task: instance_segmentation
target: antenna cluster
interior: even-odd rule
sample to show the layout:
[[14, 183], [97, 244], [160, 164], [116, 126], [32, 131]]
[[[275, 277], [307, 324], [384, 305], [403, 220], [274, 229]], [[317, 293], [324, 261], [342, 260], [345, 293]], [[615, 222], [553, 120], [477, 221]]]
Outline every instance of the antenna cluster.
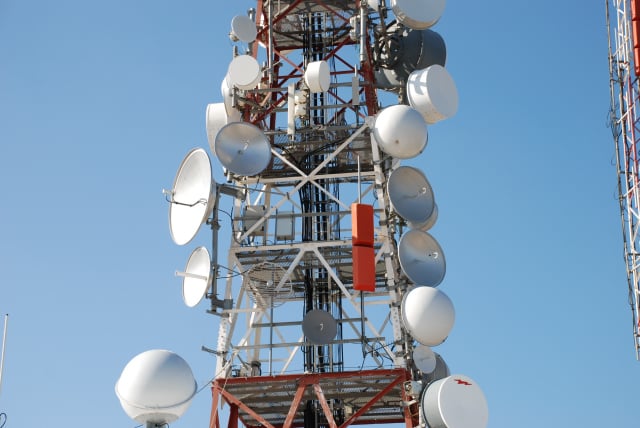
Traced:
[[[455, 312], [451, 300], [439, 287], [447, 273], [443, 250], [431, 232], [439, 215], [434, 192], [423, 170], [400, 163], [422, 155], [428, 144], [428, 127], [457, 113], [458, 89], [445, 67], [446, 49], [443, 38], [432, 29], [444, 11], [445, 0], [322, 0], [260, 0], [255, 8], [232, 19], [229, 37], [234, 45], [218, 102], [206, 106], [205, 119], [209, 150], [223, 171], [226, 183], [215, 183], [207, 150], [195, 147], [183, 158], [170, 191], [164, 191], [169, 205], [169, 232], [176, 245], [190, 244], [204, 223], [212, 226], [212, 248], [198, 247], [192, 252], [181, 276], [184, 304], [196, 308], [206, 296], [211, 303], [207, 311], [219, 321], [211, 424], [218, 423], [217, 403], [225, 399], [232, 407], [231, 416], [247, 426], [308, 426], [403, 422], [409, 427], [421, 425], [433, 428], [484, 428], [489, 417], [485, 397], [475, 381], [463, 375], [451, 375], [443, 357], [431, 349], [445, 341], [454, 326]], [[182, 388], [166, 400], [166, 407], [183, 409], [195, 387], [183, 362], [176, 356], [159, 350], [133, 358], [115, 389], [129, 415], [140, 422], [157, 423], [160, 417], [127, 411], [151, 403], [136, 391], [165, 388], [164, 379], [175, 379]], [[232, 227], [225, 265], [241, 275], [220, 275], [218, 261], [219, 231], [218, 210], [227, 195]], [[149, 366], [162, 376], [145, 379]], [[179, 413], [163, 409], [167, 421]]]

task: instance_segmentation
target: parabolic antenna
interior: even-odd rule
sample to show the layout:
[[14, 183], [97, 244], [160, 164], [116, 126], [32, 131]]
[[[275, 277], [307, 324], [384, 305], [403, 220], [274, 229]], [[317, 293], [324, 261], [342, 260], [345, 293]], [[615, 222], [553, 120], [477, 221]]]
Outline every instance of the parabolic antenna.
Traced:
[[446, 263], [443, 251], [439, 244], [429, 233], [416, 229], [412, 229], [404, 234], [400, 239], [398, 252], [399, 256], [399, 260], [403, 271], [415, 284], [434, 287], [438, 286], [444, 278], [446, 271]]
[[453, 116], [457, 112], [458, 106], [458, 91], [452, 78], [445, 68], [437, 64], [424, 69], [415, 71], [410, 74], [407, 83], [407, 97], [411, 106], [421, 113], [427, 123], [432, 124]]
[[401, 166], [392, 172], [387, 183], [387, 189], [390, 201], [397, 213], [409, 222], [420, 224], [427, 222], [432, 214], [435, 206], [433, 191], [423, 172], [416, 168], [408, 166]]
[[305, 335], [313, 344], [324, 345], [330, 343], [335, 337], [337, 333], [337, 323], [330, 313], [322, 310], [312, 310], [307, 312], [302, 323], [302, 328]]
[[413, 350], [413, 360], [416, 366], [423, 374], [427, 374], [431, 373], [435, 370], [437, 362], [436, 355], [429, 346], [419, 345]]
[[197, 386], [191, 369], [184, 359], [170, 351], [157, 349], [143, 352], [132, 359], [124, 368], [115, 386], [115, 391], [125, 412], [131, 418], [140, 423], [168, 424], [180, 418], [188, 408], [197, 390]]
[[231, 40], [236, 41], [240, 41], [246, 43], [250, 43], [254, 41], [257, 35], [257, 31], [255, 23], [248, 16], [242, 15], [238, 15], [233, 18], [231, 22], [231, 27], [230, 36]]
[[436, 203], [434, 203], [434, 208], [432, 213], [428, 220], [424, 223], [420, 223], [408, 222], [408, 226], [412, 229], [416, 229], [421, 230], [426, 232], [432, 228], [435, 224], [437, 220], [438, 216], [438, 207]]
[[446, 60], [446, 46], [443, 38], [436, 32], [430, 29], [422, 30], [415, 30], [405, 27], [398, 31], [398, 26], [394, 24], [388, 28], [387, 32], [390, 36], [378, 39], [378, 49], [374, 52], [378, 52], [376, 59], [380, 66], [375, 72], [376, 86], [386, 90], [396, 90], [405, 85], [409, 76], [413, 71], [429, 67], [434, 64], [445, 66]]
[[214, 200], [215, 184], [212, 178], [210, 159], [203, 148], [195, 148], [190, 151], [181, 163], [173, 184], [169, 212], [169, 221], [171, 237], [177, 245], [185, 245], [195, 237], [202, 223], [206, 220], [212, 209]]
[[214, 152], [224, 167], [235, 174], [242, 176], [252, 176], [260, 173], [268, 166], [271, 160], [270, 142], [265, 135], [259, 128], [252, 124], [244, 122], [235, 122], [226, 125], [219, 131], [216, 137], [214, 145]]
[[204, 247], [197, 247], [191, 254], [188, 260], [184, 272], [180, 274], [183, 278], [183, 282], [182, 291], [184, 303], [189, 307], [195, 307], [204, 297], [211, 283], [212, 278], [211, 273], [211, 260], [208, 250]]
[[430, 29], [427, 29], [418, 31], [422, 39], [421, 50], [416, 69], [423, 69], [435, 64], [438, 64], [444, 67], [446, 63], [446, 54], [447, 54], [445, 41], [439, 33]]
[[228, 114], [224, 103], [207, 104], [206, 115], [206, 129], [209, 146], [212, 153], [214, 149], [215, 138], [220, 129], [224, 126], [229, 123], [240, 121], [241, 115], [238, 110], [231, 108], [232, 115]]
[[403, 24], [411, 28], [420, 30], [428, 28], [436, 24], [444, 12], [446, 0], [391, 0], [391, 7], [398, 21]]
[[249, 292], [256, 306], [260, 308], [266, 308], [279, 306], [292, 296], [293, 292], [292, 282], [288, 279], [282, 281], [286, 274], [286, 270], [282, 266], [269, 262], [264, 262], [253, 266], [250, 270], [245, 273], [243, 280], [246, 288]]
[[483, 392], [475, 381], [465, 375], [456, 374], [434, 382], [428, 386], [422, 398], [421, 406], [427, 422], [430, 428], [485, 428], [488, 423], [488, 406]]
[[406, 159], [415, 157], [423, 151], [427, 143], [427, 125], [421, 114], [412, 107], [405, 105], [392, 105], [384, 109], [376, 116], [372, 132], [373, 135], [383, 151], [391, 156], [401, 159]]
[[423, 384], [428, 385], [436, 381], [444, 378], [450, 376], [450, 371], [448, 366], [440, 354], [434, 352], [436, 359], [436, 364], [435, 368], [432, 372], [427, 374], [423, 373]]
[[249, 55], [239, 55], [234, 57], [229, 65], [226, 77], [227, 83], [240, 89], [247, 90], [255, 88], [260, 80], [261, 72], [258, 61], [253, 57]]
[[328, 63], [324, 60], [311, 62], [307, 65], [304, 76], [304, 80], [310, 91], [314, 93], [326, 92], [330, 86], [330, 69]]
[[403, 324], [409, 333], [420, 343], [427, 346], [436, 346], [442, 343], [448, 336], [453, 326], [455, 319], [455, 311], [452, 303], [448, 296], [443, 292], [433, 287], [419, 286], [412, 289], [404, 296], [401, 307]]

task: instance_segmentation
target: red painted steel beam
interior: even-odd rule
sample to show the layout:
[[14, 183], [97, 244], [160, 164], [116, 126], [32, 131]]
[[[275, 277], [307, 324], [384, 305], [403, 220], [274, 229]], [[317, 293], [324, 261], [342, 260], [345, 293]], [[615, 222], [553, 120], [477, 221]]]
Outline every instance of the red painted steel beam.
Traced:
[[247, 406], [239, 399], [221, 387], [216, 380], [213, 387], [219, 390], [220, 393], [230, 405], [235, 405], [256, 419], [262, 425], [267, 428], [276, 428], [270, 424], [267, 420], [257, 413], [254, 410]]
[[374, 404], [388, 393], [394, 387], [399, 383], [408, 380], [407, 372], [403, 372], [398, 375], [398, 377], [389, 384], [382, 390], [377, 394], [366, 404], [362, 407], [356, 412], [339, 427], [344, 428], [352, 424], [359, 417], [365, 413]]
[[219, 407], [219, 394], [217, 389], [212, 386], [212, 407], [211, 411], [209, 428], [219, 428], [218, 405]]
[[297, 409], [301, 401], [304, 394], [304, 390], [306, 389], [306, 385], [303, 382], [299, 383], [293, 400], [284, 423], [283, 428], [290, 428], [293, 422], [295, 415]]
[[234, 405], [230, 405], [230, 412], [229, 419], [228, 428], [238, 428], [238, 421], [239, 417], [238, 406]]
[[338, 428], [335, 421], [332, 412], [327, 403], [327, 401], [323, 393], [322, 389], [318, 383], [314, 383], [313, 386], [314, 391], [319, 401], [324, 413], [330, 428]]

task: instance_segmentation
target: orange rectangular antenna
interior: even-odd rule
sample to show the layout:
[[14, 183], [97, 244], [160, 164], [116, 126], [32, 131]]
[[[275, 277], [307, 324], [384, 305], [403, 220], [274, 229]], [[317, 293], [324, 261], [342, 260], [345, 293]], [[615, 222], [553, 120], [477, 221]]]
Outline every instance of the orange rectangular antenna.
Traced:
[[375, 263], [375, 252], [373, 247], [365, 246], [355, 246], [354, 244], [352, 253], [353, 271], [353, 286], [355, 290], [372, 292], [375, 291], [375, 282], [376, 278]]
[[373, 205], [354, 203], [351, 205], [352, 223], [352, 244], [355, 246], [368, 246], [372, 247], [374, 243], [374, 226]]

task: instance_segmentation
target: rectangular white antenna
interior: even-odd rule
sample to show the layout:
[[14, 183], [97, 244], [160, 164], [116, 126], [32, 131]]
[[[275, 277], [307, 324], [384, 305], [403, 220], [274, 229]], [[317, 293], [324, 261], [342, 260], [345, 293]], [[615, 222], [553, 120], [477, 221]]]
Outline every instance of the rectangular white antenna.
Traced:
[[288, 106], [287, 115], [288, 113], [287, 120], [287, 134], [291, 137], [295, 135], [295, 85], [291, 83], [288, 87], [288, 93], [287, 108]]

